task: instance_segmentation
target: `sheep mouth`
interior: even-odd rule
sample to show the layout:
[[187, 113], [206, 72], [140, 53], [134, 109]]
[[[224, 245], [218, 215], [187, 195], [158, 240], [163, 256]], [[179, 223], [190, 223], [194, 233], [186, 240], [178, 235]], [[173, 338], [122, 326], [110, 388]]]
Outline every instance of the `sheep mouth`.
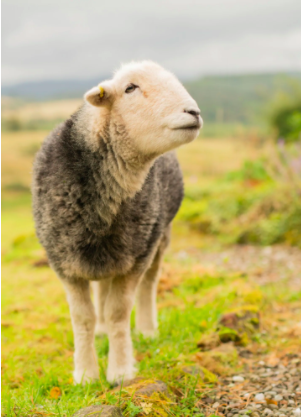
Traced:
[[174, 130], [196, 130], [200, 128], [200, 123], [197, 123], [197, 124], [181, 126], [182, 127], [178, 127]]

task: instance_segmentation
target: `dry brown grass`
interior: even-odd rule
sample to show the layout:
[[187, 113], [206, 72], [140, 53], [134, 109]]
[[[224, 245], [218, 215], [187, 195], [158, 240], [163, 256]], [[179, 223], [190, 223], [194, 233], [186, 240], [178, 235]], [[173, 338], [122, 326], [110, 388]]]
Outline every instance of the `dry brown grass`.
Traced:
[[31, 182], [32, 165], [35, 152], [38, 148], [47, 134], [47, 132], [8, 132], [2, 134], [2, 186], [5, 187], [14, 184], [20, 184], [29, 187]]
[[180, 148], [177, 152], [185, 177], [195, 183], [199, 175], [206, 178], [219, 176], [236, 169], [240, 168], [242, 163], [247, 159], [256, 159], [263, 153], [263, 149], [257, 145], [254, 141], [249, 141], [247, 137], [242, 136], [238, 138], [206, 138], [201, 136], [199, 139], [191, 143]]
[[70, 99], [41, 102], [24, 103], [20, 102], [19, 104], [16, 100], [10, 100], [6, 98], [3, 103], [2, 108], [2, 118], [15, 118], [23, 122], [40, 119], [43, 120], [51, 120], [68, 118], [71, 114], [77, 110], [82, 103], [82, 99]]

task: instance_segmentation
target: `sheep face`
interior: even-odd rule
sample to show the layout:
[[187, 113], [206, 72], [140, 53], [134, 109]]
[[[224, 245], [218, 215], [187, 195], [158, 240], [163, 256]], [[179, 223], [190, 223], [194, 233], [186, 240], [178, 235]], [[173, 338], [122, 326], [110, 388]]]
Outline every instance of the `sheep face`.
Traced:
[[[196, 138], [203, 123], [201, 118], [199, 109], [196, 103], [175, 76], [158, 65], [149, 61], [138, 63], [131, 63], [124, 66], [116, 73], [112, 80], [106, 81], [88, 91], [85, 96], [86, 101], [94, 107], [106, 109], [106, 118], [109, 122], [111, 132], [125, 132], [133, 147], [141, 154], [146, 156], [153, 155], [159, 155], [191, 141]], [[102, 117], [99, 111], [97, 117]]]

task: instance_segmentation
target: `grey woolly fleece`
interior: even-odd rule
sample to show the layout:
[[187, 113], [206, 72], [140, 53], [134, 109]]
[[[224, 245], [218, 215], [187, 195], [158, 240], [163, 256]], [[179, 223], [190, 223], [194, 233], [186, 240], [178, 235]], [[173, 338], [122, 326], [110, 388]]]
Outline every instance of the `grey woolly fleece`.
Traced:
[[[57, 127], [45, 140], [35, 159], [32, 190], [34, 216], [38, 238], [46, 250], [50, 264], [61, 278], [97, 280], [108, 277], [143, 273], [151, 262], [160, 241], [179, 208], [183, 195], [182, 175], [175, 154], [169, 152], [157, 158], [151, 164], [141, 189], [133, 195], [129, 195], [120, 182], [119, 166], [124, 176], [139, 173], [139, 165], [123, 159], [122, 155], [118, 155], [112, 143], [110, 129], [104, 129], [104, 133], [98, 139], [98, 143], [91, 145], [90, 132], [82, 124], [84, 106], [69, 119]], [[115, 131], [121, 136], [117, 140], [124, 140], [127, 134], [124, 128], [115, 125]]]

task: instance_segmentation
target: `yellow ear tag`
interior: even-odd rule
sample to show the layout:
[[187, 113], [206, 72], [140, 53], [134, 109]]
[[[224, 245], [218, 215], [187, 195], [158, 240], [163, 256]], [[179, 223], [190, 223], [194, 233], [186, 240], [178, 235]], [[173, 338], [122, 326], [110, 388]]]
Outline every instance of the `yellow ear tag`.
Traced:
[[104, 95], [104, 88], [103, 87], [99, 85], [98, 87], [100, 91], [100, 97], [101, 99]]

